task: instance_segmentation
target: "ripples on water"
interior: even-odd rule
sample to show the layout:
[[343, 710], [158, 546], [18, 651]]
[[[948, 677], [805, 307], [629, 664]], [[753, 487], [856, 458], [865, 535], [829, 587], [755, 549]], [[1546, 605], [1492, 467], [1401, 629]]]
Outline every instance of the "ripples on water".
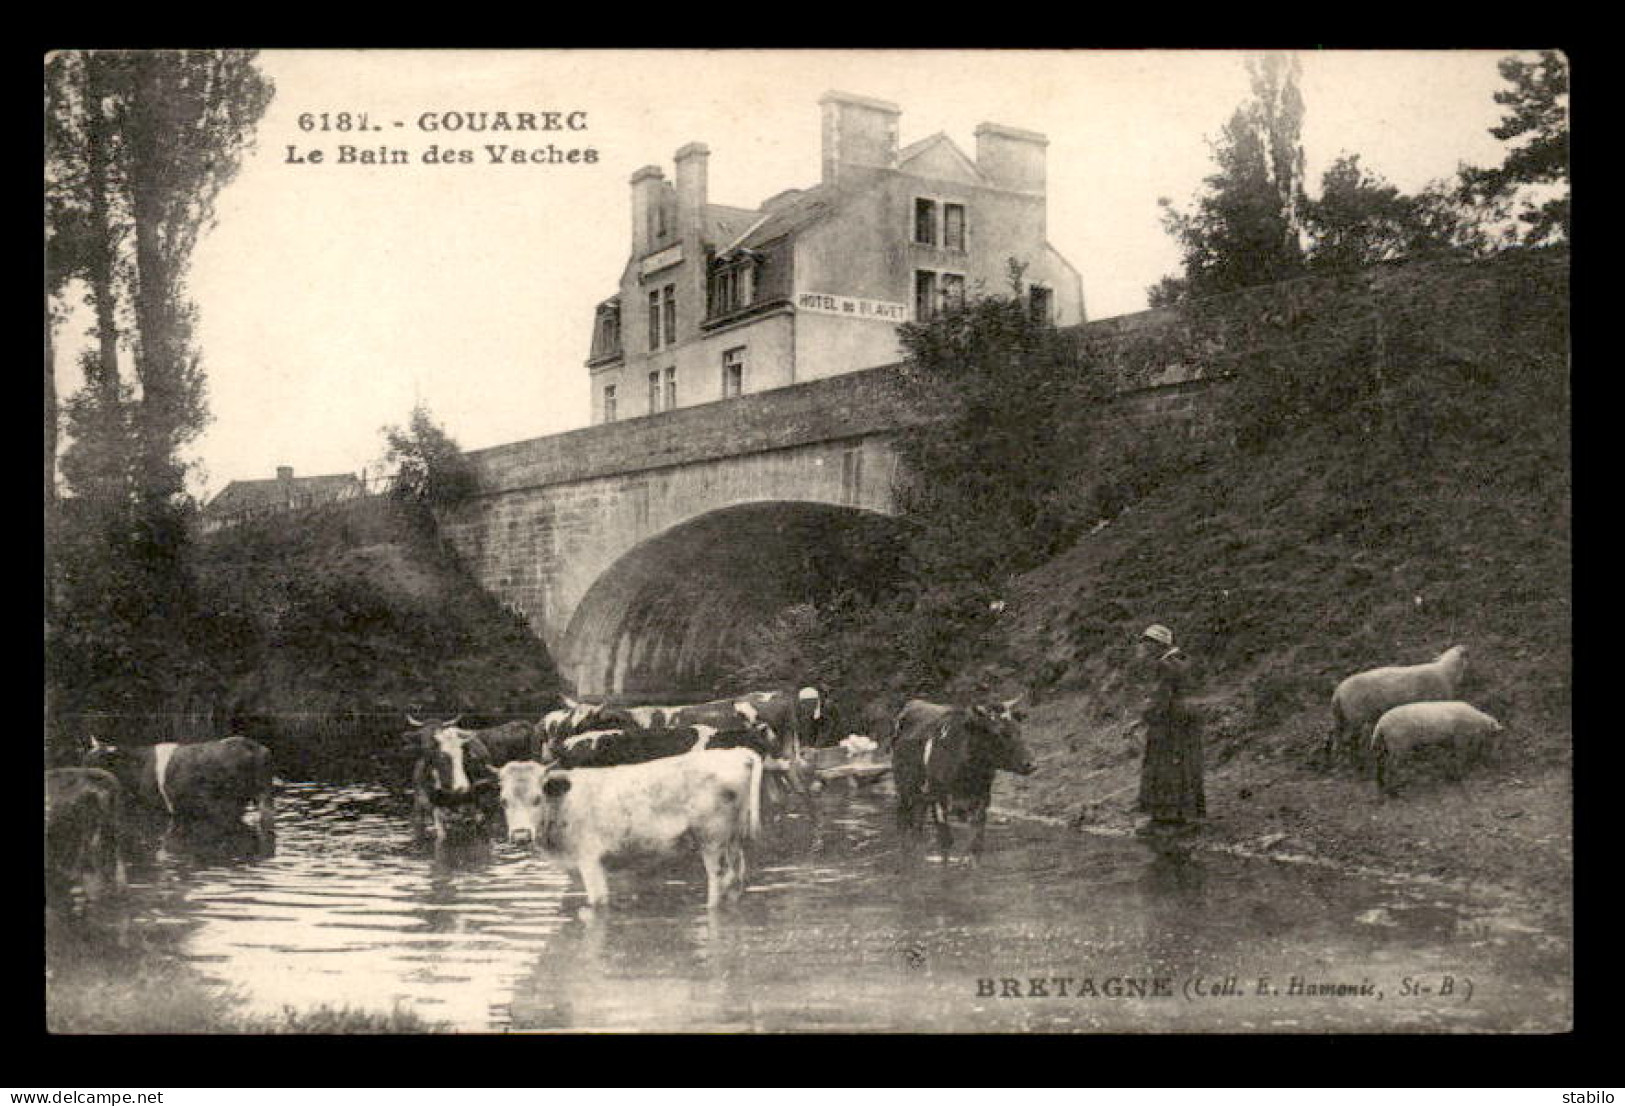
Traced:
[[[1467, 898], [1314, 869], [1207, 854], [1157, 854], [1141, 844], [1016, 823], [991, 826], [983, 865], [942, 864], [926, 853], [907, 863], [895, 847], [888, 799], [876, 791], [822, 795], [816, 823], [796, 812], [769, 828], [753, 853], [751, 889], [735, 908], [713, 915], [704, 909], [704, 876], [696, 855], [611, 868], [614, 905], [594, 918], [570, 877], [538, 856], [501, 844], [470, 843], [440, 851], [412, 839], [406, 797], [375, 786], [287, 783], [279, 790], [276, 853], [254, 860], [209, 860], [169, 846], [132, 872], [132, 923], [177, 930], [180, 954], [258, 1011], [327, 1006], [385, 1010], [399, 1005], [460, 1030], [1289, 1031], [1293, 1030], [1554, 1031], [1569, 1021], [1568, 942]], [[1246, 993], [1266, 974], [1284, 991], [1292, 974], [1321, 982], [1378, 981], [1384, 1000], [1274, 996], [1156, 999], [987, 996], [983, 979], [1166, 977], [1178, 988], [1197, 975], [1213, 981], [1234, 975]], [[1472, 1002], [1399, 998], [1405, 975], [1431, 981], [1446, 974], [1474, 981]]]

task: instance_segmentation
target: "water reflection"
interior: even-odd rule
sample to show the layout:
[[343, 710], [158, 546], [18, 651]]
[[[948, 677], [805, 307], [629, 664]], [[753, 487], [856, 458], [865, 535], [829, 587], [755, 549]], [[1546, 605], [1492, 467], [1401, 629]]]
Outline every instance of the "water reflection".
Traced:
[[[905, 855], [897, 846], [888, 798], [874, 791], [819, 795], [817, 816], [791, 808], [770, 826], [752, 857], [751, 888], [731, 909], [705, 910], [703, 869], [696, 856], [611, 867], [612, 907], [593, 913], [569, 875], [527, 850], [466, 837], [439, 844], [412, 836], [407, 797], [377, 786], [291, 783], [281, 788], [275, 849], [246, 837], [211, 843], [158, 827], [133, 855], [123, 916], [155, 947], [171, 948], [261, 1012], [322, 1005], [387, 1010], [398, 1003], [464, 1030], [880, 1030], [913, 1031], [1561, 1028], [1567, 1010], [1568, 940], [1474, 900], [1303, 868], [994, 821], [981, 866]], [[1393, 979], [1443, 971], [1476, 980], [1474, 1004], [1412, 1006], [1257, 996], [1235, 1003], [1001, 996], [1004, 980], [1125, 977], [1338, 976], [1351, 972]]]
[[1150, 845], [1151, 857], [1139, 880], [1146, 962], [1157, 975], [1178, 978], [1196, 975], [1201, 967], [1201, 945], [1204, 934], [1210, 926], [1208, 915], [1207, 875], [1201, 854], [1183, 844], [1160, 842]]

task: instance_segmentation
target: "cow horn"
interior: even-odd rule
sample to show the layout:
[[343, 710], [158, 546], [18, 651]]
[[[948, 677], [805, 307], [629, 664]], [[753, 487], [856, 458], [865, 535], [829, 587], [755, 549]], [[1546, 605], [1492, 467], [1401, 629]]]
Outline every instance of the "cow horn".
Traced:
[[1025, 697], [1025, 692], [1013, 698], [1003, 702], [1003, 706], [1007, 709], [1013, 708], [1017, 704]]
[[406, 713], [406, 718], [409, 724], [414, 727], [421, 727], [425, 725], [410, 713]]
[[450, 728], [456, 726], [461, 717], [460, 713], [442, 724], [442, 728]]

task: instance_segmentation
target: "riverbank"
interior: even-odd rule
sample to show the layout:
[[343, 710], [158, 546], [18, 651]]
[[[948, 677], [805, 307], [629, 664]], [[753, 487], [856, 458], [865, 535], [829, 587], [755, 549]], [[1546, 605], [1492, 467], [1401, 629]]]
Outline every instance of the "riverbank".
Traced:
[[[1381, 796], [1371, 780], [1355, 773], [1329, 774], [1308, 765], [1300, 754], [1279, 749], [1240, 749], [1210, 740], [1206, 785], [1208, 822], [1185, 840], [1190, 847], [1328, 866], [1352, 873], [1430, 882], [1509, 895], [1553, 927], [1567, 928], [1572, 923], [1572, 781], [1567, 763], [1488, 764], [1460, 781], [1420, 778], [1392, 797]], [[1139, 780], [1140, 738], [1128, 723], [1098, 725], [1086, 735], [1077, 734], [1077, 719], [1090, 713], [1083, 697], [1067, 696], [1041, 703], [1032, 710], [1025, 733], [1040, 766], [1032, 777], [1000, 776], [994, 802], [1007, 814], [1110, 836], [1131, 836], [1144, 819], [1134, 809]]]

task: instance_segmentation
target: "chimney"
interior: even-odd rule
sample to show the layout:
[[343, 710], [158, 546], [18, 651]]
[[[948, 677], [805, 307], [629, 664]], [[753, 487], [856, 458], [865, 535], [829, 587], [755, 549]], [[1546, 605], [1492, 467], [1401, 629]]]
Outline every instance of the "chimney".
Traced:
[[707, 203], [709, 149], [704, 143], [692, 142], [675, 152], [676, 186], [679, 233], [685, 237], [704, 238], [704, 214]]
[[277, 480], [285, 485], [292, 482], [294, 470], [291, 466], [278, 466], [277, 471]]
[[898, 120], [901, 113], [897, 105], [884, 101], [831, 90], [818, 100], [822, 110], [822, 180], [825, 185], [846, 184], [874, 171], [895, 168], [898, 149]]
[[658, 166], [648, 165], [636, 171], [631, 178], [632, 206], [632, 233], [633, 255], [643, 255], [653, 247], [654, 231], [653, 213], [659, 201], [663, 183], [663, 172]]
[[997, 124], [984, 122], [975, 129], [977, 167], [998, 188], [1041, 195], [1046, 191], [1046, 150], [1049, 140], [1042, 134]]

